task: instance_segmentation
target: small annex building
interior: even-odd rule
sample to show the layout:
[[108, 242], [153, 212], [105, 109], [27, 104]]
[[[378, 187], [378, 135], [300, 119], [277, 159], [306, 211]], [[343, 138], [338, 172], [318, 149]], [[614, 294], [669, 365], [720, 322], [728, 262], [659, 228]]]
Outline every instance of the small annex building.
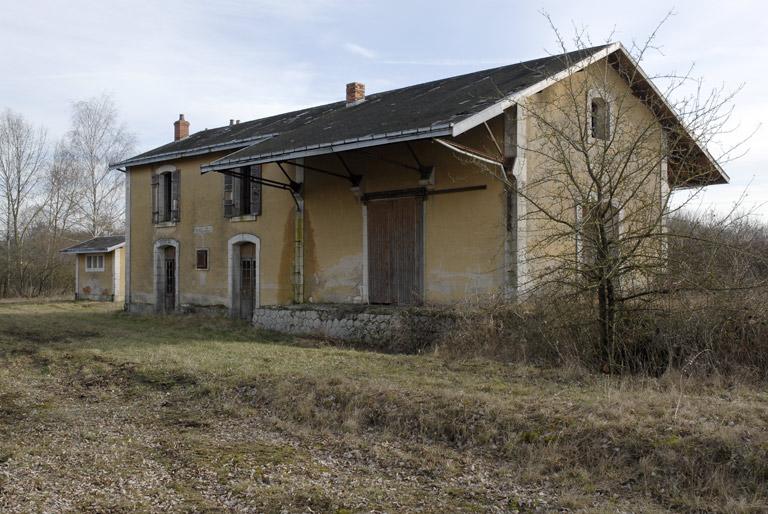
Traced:
[[75, 255], [75, 300], [88, 300], [112, 302], [123, 302], [125, 298], [125, 270], [126, 262], [124, 257], [125, 235], [110, 235], [96, 237], [62, 250], [61, 253]]

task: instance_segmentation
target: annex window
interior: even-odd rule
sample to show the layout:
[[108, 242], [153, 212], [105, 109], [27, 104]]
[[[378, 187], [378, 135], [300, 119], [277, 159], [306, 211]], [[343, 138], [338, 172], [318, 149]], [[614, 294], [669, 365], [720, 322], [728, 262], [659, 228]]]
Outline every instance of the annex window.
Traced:
[[104, 255], [86, 255], [86, 272], [104, 272]]
[[180, 174], [178, 170], [172, 170], [153, 174], [152, 179], [152, 219], [154, 224], [169, 222], [176, 222], [180, 220], [180, 211], [179, 207], [180, 199]]
[[610, 106], [607, 100], [601, 97], [592, 97], [590, 100], [590, 134], [592, 138], [606, 140], [610, 138]]
[[259, 181], [262, 172], [260, 164], [259, 165], [237, 168], [224, 175], [224, 213], [225, 217], [230, 218], [242, 216], [257, 216], [261, 214], [262, 204], [262, 185]]
[[196, 270], [208, 270], [208, 249], [196, 249]]

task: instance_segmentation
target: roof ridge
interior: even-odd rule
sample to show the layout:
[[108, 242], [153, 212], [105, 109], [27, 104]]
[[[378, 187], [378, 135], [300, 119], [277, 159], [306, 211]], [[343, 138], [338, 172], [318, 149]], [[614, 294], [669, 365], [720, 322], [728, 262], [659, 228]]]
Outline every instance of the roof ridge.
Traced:
[[[195, 132], [185, 139], [164, 144], [112, 165], [112, 167], [139, 165], [225, 150], [233, 150], [249, 146], [269, 133], [277, 138], [288, 133], [302, 132], [307, 125], [322, 125], [325, 130], [331, 127], [340, 128], [338, 116], [344, 116], [361, 131], [364, 124], [377, 124], [372, 130], [388, 132], [399, 128], [393, 126], [397, 121], [410, 127], [399, 127], [405, 130], [419, 128], [410, 126], [414, 115], [432, 117], [419, 127], [448, 123], [458, 115], [447, 106], [434, 103], [449, 100], [436, 91], [442, 85], [455, 84], [453, 97], [460, 96], [460, 91], [470, 89], [478, 84], [466, 83], [468, 78], [475, 77], [489, 78], [498, 75], [508, 75], [512, 81], [521, 81], [527, 71], [549, 76], [564, 64], [560, 61], [578, 56], [579, 61], [610, 46], [606, 44], [474, 71], [374, 93], [367, 96], [367, 100], [347, 109], [346, 104], [343, 100], [308, 107], [246, 121], [235, 125], [225, 125]], [[381, 104], [377, 112], [374, 106], [378, 100], [393, 96], [392, 105]], [[410, 116], [394, 116], [398, 108], [409, 109]], [[425, 104], [402, 106], [414, 103], [415, 97], [427, 99]], [[370, 119], [361, 119], [358, 114], [361, 110], [371, 114]], [[469, 104], [462, 106], [462, 113], [479, 106]], [[415, 94], [410, 97], [401, 94], [410, 90]], [[505, 88], [507, 94], [512, 92], [511, 85]], [[566, 67], [572, 63], [566, 62]]]
[[[403, 86], [366, 95], [366, 99], [392, 93], [403, 90], [438, 83], [443, 81], [464, 78], [476, 74], [482, 74], [531, 63], [570, 55], [578, 53], [592, 54], [609, 46], [614, 43], [606, 44], [555, 54], [537, 58], [474, 71], [440, 78], [414, 84]], [[235, 126], [239, 126], [282, 116], [287, 116], [314, 109], [318, 109], [346, 102], [342, 100], [311, 106], [304, 108], [245, 121]], [[204, 130], [210, 130], [225, 129], [232, 126], [228, 125], [222, 125], [222, 126]], [[199, 131], [192, 134], [196, 134], [203, 131]]]

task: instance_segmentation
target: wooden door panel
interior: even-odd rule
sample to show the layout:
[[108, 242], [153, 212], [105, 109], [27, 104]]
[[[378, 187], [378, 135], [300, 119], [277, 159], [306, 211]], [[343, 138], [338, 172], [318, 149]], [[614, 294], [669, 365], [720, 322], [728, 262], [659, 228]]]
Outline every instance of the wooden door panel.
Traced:
[[421, 299], [422, 265], [422, 200], [419, 196], [393, 199], [371, 201], [368, 205], [369, 299], [370, 303], [399, 304], [409, 304], [418, 303]]
[[164, 269], [165, 273], [164, 280], [164, 289], [163, 310], [166, 314], [175, 311], [176, 281], [175, 273], [176, 271], [176, 263], [174, 257], [166, 257], [164, 261]]
[[369, 302], [387, 304], [392, 302], [390, 283], [391, 269], [390, 254], [389, 225], [392, 208], [390, 201], [376, 201], [368, 204], [368, 229], [369, 275]]
[[255, 245], [250, 243], [247, 243], [239, 245], [240, 261], [239, 300], [239, 318], [246, 320], [252, 320], [255, 305], [255, 294], [258, 269], [255, 254]]

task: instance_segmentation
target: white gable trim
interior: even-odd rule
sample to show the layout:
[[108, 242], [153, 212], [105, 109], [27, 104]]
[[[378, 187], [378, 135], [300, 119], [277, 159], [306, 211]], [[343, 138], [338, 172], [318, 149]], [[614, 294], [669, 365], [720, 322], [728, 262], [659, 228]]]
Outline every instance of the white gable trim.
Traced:
[[559, 81], [618, 50], [623, 48], [620, 43], [614, 43], [554, 75], [536, 83], [501, 100], [495, 104], [453, 125], [453, 129], [452, 136], [457, 136], [476, 126], [488, 121], [493, 118], [501, 114], [510, 107], [521, 100], [541, 91], [547, 87]]
[[455, 137], [501, 114], [512, 105], [521, 101], [566, 78], [570, 75], [583, 69], [587, 66], [617, 51], [621, 52], [623, 56], [629, 60], [632, 65], [667, 109], [676, 117], [678, 122], [690, 139], [712, 164], [728, 183], [731, 179], [706, 148], [701, 145], [692, 135], [686, 126], [682, 124], [675, 111], [664, 96], [622, 44], [617, 42], [612, 44], [556, 74], [504, 98], [495, 104], [452, 125], [452, 135]]

